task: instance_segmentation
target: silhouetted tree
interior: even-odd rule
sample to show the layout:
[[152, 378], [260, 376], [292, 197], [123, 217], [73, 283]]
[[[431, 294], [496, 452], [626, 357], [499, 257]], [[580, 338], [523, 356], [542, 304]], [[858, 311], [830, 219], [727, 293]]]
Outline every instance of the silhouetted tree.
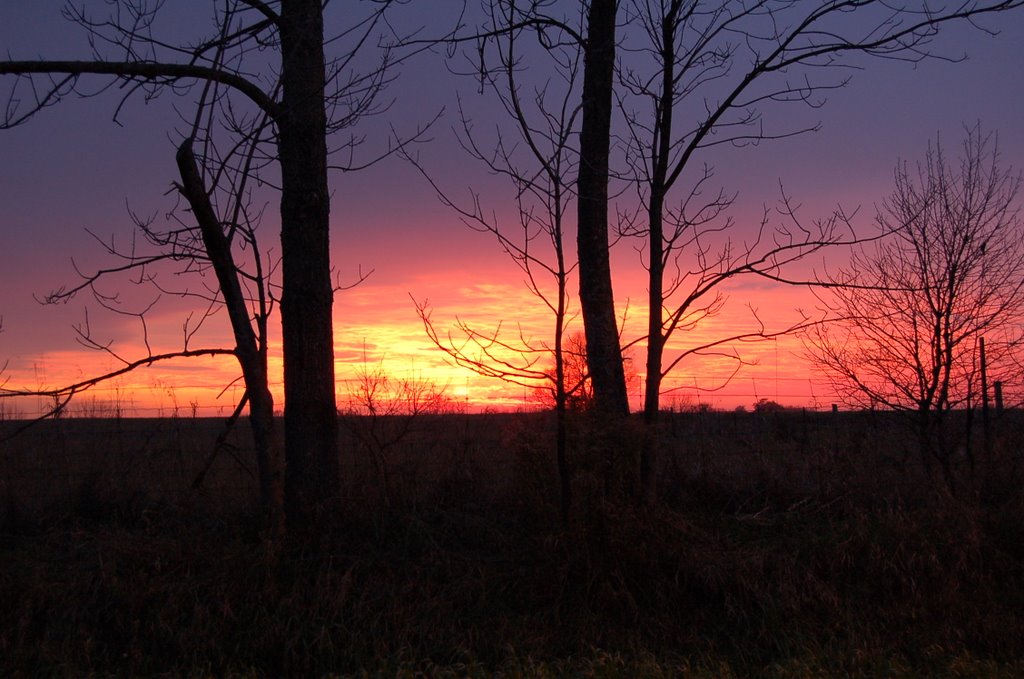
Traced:
[[783, 412], [786, 409], [776, 401], [765, 398], [759, 398], [754, 404], [753, 409], [755, 413], [764, 414], [775, 414]]
[[[498, 1], [490, 4], [492, 22], [468, 35], [457, 35], [449, 40], [453, 45], [467, 40], [478, 43], [482, 51], [488, 40], [528, 30], [534, 31], [542, 46], [553, 52], [564, 51], [570, 43], [582, 51], [583, 79], [578, 106], [574, 105], [570, 113], [580, 119], [575, 182], [580, 303], [589, 350], [588, 361], [594, 383], [596, 408], [615, 416], [626, 416], [629, 410], [627, 390], [623, 373], [609, 259], [608, 192], [616, 35], [617, 0], [593, 0], [589, 4], [559, 3], [548, 0], [528, 0], [522, 3]], [[584, 31], [554, 12], [564, 6], [571, 17], [578, 10]], [[579, 60], [574, 58], [571, 63], [562, 63], [564, 79], [571, 70], [573, 77]], [[504, 20], [494, 21], [494, 8], [502, 8]]]
[[[776, 230], [763, 223], [754, 248], [734, 248], [729, 239], [719, 251], [706, 245], [709, 235], [732, 228], [724, 214], [733, 199], [723, 192], [709, 201], [698, 198], [712, 171], [700, 161], [708, 148], [729, 144], [741, 146], [802, 133], [817, 126], [771, 129], [762, 115], [767, 106], [790, 103], [819, 107], [827, 91], [844, 85], [848, 66], [860, 67], [863, 56], [916, 62], [929, 56], [930, 43], [943, 25], [1021, 7], [1021, 0], [941, 6], [926, 0], [898, 7], [884, 1], [800, 3], [789, 0], [763, 0], [751, 3], [730, 0], [627, 2], [596, 0], [580, 5], [585, 29], [576, 33], [554, 14], [560, 4], [535, 0], [518, 5], [522, 15], [509, 25], [485, 31], [470, 39], [480, 40], [501, 31], [535, 28], [542, 41], [558, 50], [563, 44], [544, 33], [547, 27], [560, 27], [564, 37], [583, 44], [584, 62], [577, 189], [577, 235], [581, 306], [596, 404], [608, 415], [625, 415], [628, 406], [609, 265], [609, 156], [612, 137], [625, 140], [625, 167], [634, 169], [648, 225], [628, 224], [625, 230], [647, 237], [650, 288], [648, 378], [646, 406], [656, 420], [663, 376], [684, 356], [720, 347], [729, 339], [765, 337], [799, 328], [801, 322], [778, 331], [757, 327], [750, 333], [689, 350], [665, 367], [664, 352], [670, 335], [719, 310], [718, 285], [742, 273], [752, 273], [782, 282], [805, 284], [816, 281], [787, 280], [781, 267], [820, 248], [840, 243], [835, 226], [845, 218], [840, 213], [818, 224], [816, 232], [805, 232], [799, 222]], [[654, 497], [655, 448], [643, 453], [643, 489], [650, 502]], [[665, 280], [682, 254], [692, 255], [701, 274], [694, 281], [685, 275]], [[614, 133], [612, 103], [617, 95], [628, 126], [620, 137]], [[669, 205], [670, 193], [677, 184], [687, 184], [679, 209]], [[619, 89], [614, 78], [617, 49], [619, 57]], [[784, 196], [785, 216], [795, 217]]]
[[[590, 379], [585, 335], [581, 331], [567, 334], [563, 342], [563, 368], [565, 381], [568, 386], [567, 410], [581, 412], [593, 410], [595, 406], [592, 383]], [[640, 381], [632, 359], [630, 348], [626, 346], [623, 350], [623, 369], [628, 391], [634, 390]], [[548, 404], [553, 403], [553, 394], [543, 394], [546, 398], [544, 402]]]
[[[647, 379], [645, 393], [645, 419], [652, 425], [658, 417], [662, 379], [679, 361], [665, 362], [666, 346], [674, 333], [719, 310], [723, 301], [718, 292], [720, 284], [740, 274], [753, 274], [784, 281], [784, 265], [839, 241], [836, 227], [843, 219], [838, 214], [807, 231], [794, 220], [795, 228], [768, 229], [763, 222], [755, 245], [737, 248], [727, 238], [720, 250], [708, 246], [713, 234], [733, 229], [726, 215], [733, 198], [723, 191], [706, 191], [713, 172], [704, 158], [709, 148], [730, 144], [740, 146], [796, 135], [817, 127], [774, 125], [763, 114], [771, 106], [791, 103], [820, 107], [827, 92], [846, 84], [845, 66], [858, 65], [857, 57], [878, 57], [916, 62], [929, 56], [928, 47], [942, 25], [1020, 7], [1022, 2], [960, 3], [950, 6], [925, 1], [897, 6], [882, 1], [802, 3], [785, 0], [738, 2], [727, 0], [632, 0], [624, 3], [623, 42], [629, 46], [629, 56], [620, 60], [617, 95], [628, 127], [625, 166], [632, 169], [647, 224], [634, 224], [630, 230], [648, 241], [645, 262], [649, 274]], [[642, 483], [648, 503], [655, 500], [656, 447], [650, 439], [642, 457]], [[670, 200], [674, 188], [682, 195], [677, 201]], [[786, 216], [795, 216], [784, 198]], [[749, 337], [753, 338], [765, 331], [758, 327]]]
[[371, 367], [363, 356], [365, 361], [357, 373], [354, 385], [349, 390], [348, 406], [343, 413], [342, 423], [372, 459], [377, 471], [384, 506], [390, 509], [393, 503], [392, 464], [391, 451], [414, 435], [422, 420], [430, 416], [455, 414], [462, 411], [464, 405], [452, 400], [446, 393], [446, 387], [424, 379], [396, 377], [388, 374], [380, 363]]
[[878, 211], [878, 224], [894, 234], [873, 247], [857, 250], [847, 269], [836, 276], [837, 287], [825, 301], [841, 320], [814, 329], [808, 335], [808, 354], [829, 377], [846, 403], [862, 407], [884, 407], [908, 415], [913, 423], [922, 455], [936, 459], [951, 490], [956, 487], [951, 457], [958, 440], [947, 427], [948, 412], [968, 403], [977, 365], [974, 354], [979, 340], [985, 337], [989, 375], [1001, 376], [999, 371], [1014, 370], [1024, 334], [1024, 236], [1017, 203], [1022, 175], [1000, 167], [996, 139], [976, 126], [968, 129], [959, 163], [949, 161], [939, 140], [929, 147], [923, 162], [913, 167], [902, 161], [894, 172], [894, 191]]
[[[473, 75], [479, 79], [481, 89], [499, 103], [512, 124], [509, 133], [498, 127], [496, 136], [483, 143], [471, 120], [460, 104], [462, 147], [491, 173], [507, 178], [514, 188], [517, 218], [511, 225], [503, 223], [497, 214], [485, 211], [476, 192], [464, 206], [438, 185], [418, 160], [410, 158], [434, 188], [442, 202], [456, 211], [471, 229], [491, 235], [524, 275], [525, 286], [552, 315], [552, 333], [540, 339], [526, 336], [521, 330], [512, 337], [501, 334], [501, 324], [491, 332], [458, 321], [456, 334], [439, 332], [424, 302], [416, 305], [430, 339], [457, 363], [477, 373], [548, 393], [556, 414], [556, 451], [563, 520], [567, 520], [571, 501], [571, 475], [567, 455], [566, 411], [571, 400], [577, 397], [584, 379], [567, 377], [566, 331], [571, 318], [570, 279], [577, 265], [567, 250], [568, 218], [573, 197], [576, 159], [572, 142], [578, 127], [578, 80], [582, 51], [575, 37], [563, 22], [542, 26], [530, 25], [532, 3], [527, 9], [507, 0], [485, 2], [487, 22], [475, 47]], [[522, 45], [536, 36], [541, 54], [561, 77], [553, 83], [544, 75], [540, 81], [529, 81], [532, 71], [522, 72], [519, 66], [529, 49]]]
[[[141, 0], [118, 0], [109, 18], [94, 19], [83, 10], [68, 4], [64, 14], [88, 30], [94, 54], [82, 61], [0, 60], [0, 75], [15, 75], [1, 127], [13, 127], [68, 96], [92, 94], [78, 85], [86, 76], [110, 76], [128, 96], [138, 93], [150, 98], [165, 90], [188, 94], [197, 82], [202, 93], [216, 87], [216, 94], [205, 99], [207, 119], [218, 119], [226, 132], [261, 149], [250, 171], [280, 190], [281, 244], [281, 313], [283, 337], [285, 396], [285, 502], [289, 521], [300, 527], [325, 511], [338, 495], [339, 477], [331, 310], [334, 292], [329, 257], [328, 135], [380, 110], [375, 97], [388, 80], [393, 55], [383, 42], [377, 60], [357, 62], [356, 56], [379, 46], [372, 38], [386, 30], [385, 13], [394, 2], [384, 0], [345, 20], [336, 34], [324, 35], [325, 3], [320, 0], [230, 0], [219, 7], [211, 36], [179, 45], [153, 34], [155, 16], [162, 3], [152, 5]], [[330, 43], [340, 56], [327, 59], [324, 46]], [[342, 143], [341, 149], [351, 150], [357, 141]], [[208, 166], [205, 172], [216, 176], [216, 167]], [[360, 72], [355, 63], [369, 64]], [[335, 168], [352, 169], [352, 162]]]
[[584, 66], [577, 189], [577, 236], [580, 300], [587, 345], [587, 357], [593, 389], [595, 409], [606, 416], [625, 417], [629, 411], [628, 395], [623, 367], [609, 260], [609, 170], [618, 0], [591, 0], [586, 12], [587, 29], [584, 46]]
[[[45, 396], [52, 407], [38, 418], [58, 417], [76, 396], [98, 384], [141, 367], [175, 359], [205, 355], [234, 355], [241, 368], [245, 391], [228, 423], [228, 431], [247, 404], [257, 462], [261, 502], [275, 522], [280, 518], [281, 463], [278, 438], [274, 421], [274, 404], [267, 372], [268, 322], [274, 303], [266, 262], [258, 240], [259, 211], [253, 211], [247, 200], [249, 171], [257, 145], [244, 143], [220, 155], [219, 186], [208, 190], [192, 148], [198, 136], [205, 137], [201, 145], [209, 154], [214, 142], [197, 122], [176, 153], [180, 182], [175, 185], [191, 211], [191, 217], [172, 210], [167, 229], [157, 227], [155, 220], [131, 215], [143, 242], [132, 239], [129, 245], [119, 246], [114, 238], [100, 243], [117, 264], [83, 275], [78, 284], [57, 288], [40, 300], [48, 304], [65, 304], [87, 290], [100, 308], [139, 319], [147, 355], [130, 359], [114, 348], [113, 342], [98, 337], [89, 320], [75, 326], [79, 344], [105, 353], [121, 365], [116, 369], [72, 384], [49, 388], [0, 390], [0, 397]], [[146, 319], [163, 294], [195, 299], [207, 309], [196, 318], [190, 313], [183, 325], [182, 350], [154, 353], [149, 341]], [[221, 305], [226, 309], [235, 342], [234, 348], [193, 348], [194, 338]], [[131, 311], [119, 294], [132, 285], [156, 288], [157, 297], [141, 305], [141, 311]], [[218, 285], [212, 286], [204, 281], [208, 269], [213, 271]], [[223, 200], [223, 214], [217, 214], [214, 197]], [[180, 281], [191, 279], [196, 288], [180, 287]], [[168, 267], [172, 284], [159, 276]], [[112, 286], [120, 292], [105, 292]], [[196, 478], [200, 483], [205, 471]]]

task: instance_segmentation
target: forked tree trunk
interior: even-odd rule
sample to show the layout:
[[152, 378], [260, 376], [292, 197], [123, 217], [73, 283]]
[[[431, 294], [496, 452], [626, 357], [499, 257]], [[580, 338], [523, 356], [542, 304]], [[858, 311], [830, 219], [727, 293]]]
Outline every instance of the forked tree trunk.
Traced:
[[338, 426], [335, 393], [332, 314], [333, 290], [330, 271], [325, 94], [325, 65], [323, 43], [323, 14], [320, 0], [285, 0], [281, 5], [282, 96], [278, 132], [278, 147], [281, 171], [281, 197], [282, 289], [281, 306], [285, 392], [285, 504], [289, 525], [302, 526], [328, 512], [337, 499], [339, 485]]

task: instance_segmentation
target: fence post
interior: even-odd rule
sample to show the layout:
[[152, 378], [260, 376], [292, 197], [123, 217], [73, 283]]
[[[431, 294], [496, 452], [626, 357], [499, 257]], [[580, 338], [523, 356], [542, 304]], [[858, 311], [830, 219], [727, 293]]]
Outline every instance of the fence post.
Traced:
[[[982, 336], [979, 341], [981, 372], [982, 406], [983, 450], [987, 460], [991, 459], [992, 449], [992, 439], [989, 412], [989, 401], [987, 371], [987, 363], [985, 347], [985, 340]], [[973, 465], [973, 456], [970, 457]]]
[[832, 450], [834, 458], [838, 456], [839, 441], [838, 404], [833, 403], [831, 407], [832, 413], [831, 421], [832, 437]]

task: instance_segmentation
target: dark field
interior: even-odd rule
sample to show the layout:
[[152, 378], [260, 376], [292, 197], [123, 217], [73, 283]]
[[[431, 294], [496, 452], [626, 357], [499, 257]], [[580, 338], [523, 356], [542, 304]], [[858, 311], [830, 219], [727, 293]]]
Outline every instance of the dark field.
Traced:
[[[605, 677], [1024, 676], [1024, 464], [1021, 413], [1006, 411], [985, 436], [978, 422], [956, 459], [957, 493], [951, 494], [935, 468], [922, 462], [894, 419], [885, 414], [780, 412], [665, 414], [661, 507], [638, 510], [618, 494], [603, 492], [602, 463], [588, 455], [589, 425], [584, 419], [572, 423], [575, 509], [568, 527], [559, 521], [552, 418], [542, 414], [447, 415], [406, 420], [345, 417], [342, 424], [343, 510], [314, 538], [271, 542], [260, 532], [247, 427], [241, 422], [211, 463], [220, 419], [67, 419], [43, 423], [0, 445], [0, 673], [4, 676], [208, 675], [277, 676], [588, 676]], [[0, 438], [20, 424], [0, 421]]]

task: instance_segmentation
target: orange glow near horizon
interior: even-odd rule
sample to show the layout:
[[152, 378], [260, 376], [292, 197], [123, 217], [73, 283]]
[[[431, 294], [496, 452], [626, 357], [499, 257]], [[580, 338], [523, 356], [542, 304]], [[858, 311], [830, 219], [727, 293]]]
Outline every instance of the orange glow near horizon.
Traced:
[[[549, 341], [553, 318], [519, 280], [475, 282], [477, 272], [457, 271], [419, 276], [407, 286], [374, 283], [372, 279], [354, 289], [339, 293], [335, 306], [335, 360], [338, 406], [342, 411], [359, 405], [354, 397], [361, 374], [381, 370], [392, 379], [431, 382], [468, 411], [534, 409], [542, 401], [527, 388], [480, 375], [457, 366], [428, 340], [410, 294], [419, 302], [428, 302], [437, 331], [458, 338], [456, 319], [489, 333], [501, 322], [502, 336], [511, 340], [520, 335], [537, 344]], [[664, 381], [662, 407], [693, 407], [703, 403], [722, 410], [751, 405], [761, 397], [794, 407], [828, 407], [834, 397], [826, 382], [810, 373], [798, 337], [783, 337], [739, 346], [744, 363], [734, 375], [736, 360], [711, 356], [690, 356]], [[183, 359], [134, 371], [79, 394], [68, 409], [71, 416], [228, 416], [243, 393], [237, 366], [231, 357]], [[670, 344], [670, 357], [683, 348], [748, 331], [758, 326], [747, 304], [757, 308], [759, 318], [779, 327], [795, 319], [795, 308], [808, 303], [797, 291], [767, 287], [733, 291], [722, 315], [705, 320], [697, 329], [677, 335]], [[7, 389], [41, 389], [62, 386], [116, 369], [119, 364], [110, 357], [82, 349], [15, 358], [6, 369]], [[646, 285], [620, 283], [618, 313], [627, 313], [624, 342], [640, 336], [647, 322], [641, 310]], [[52, 404], [43, 397], [0, 400], [0, 415], [9, 418], [38, 416]], [[644, 379], [644, 345], [641, 341], [626, 353], [634, 374], [630, 397], [634, 409], [641, 408]], [[283, 408], [280, 344], [275, 335], [270, 354], [271, 385], [279, 409]], [[583, 331], [578, 316], [569, 324], [568, 333]], [[125, 356], [144, 355], [141, 345], [134, 353], [121, 346]]]

